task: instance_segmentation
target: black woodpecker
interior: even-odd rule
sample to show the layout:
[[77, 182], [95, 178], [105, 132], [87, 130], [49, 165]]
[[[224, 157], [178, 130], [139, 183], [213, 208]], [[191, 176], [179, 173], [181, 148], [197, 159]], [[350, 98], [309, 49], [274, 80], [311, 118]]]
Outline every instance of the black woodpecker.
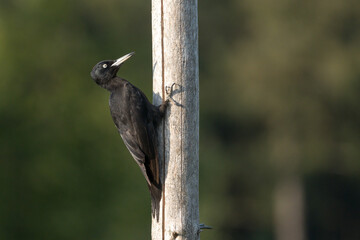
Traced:
[[119, 69], [124, 62], [135, 54], [130, 53], [116, 60], [107, 60], [99, 62], [93, 68], [91, 72], [91, 77], [97, 84], [111, 93], [109, 101], [110, 110], [112, 118], [127, 148], [136, 162], [139, 166], [146, 180], [151, 196], [152, 215], [158, 219], [159, 217], [159, 203], [161, 198], [162, 188], [162, 184], [160, 178], [158, 153], [157, 150], [157, 142], [156, 129], [164, 116], [169, 101], [167, 100], [159, 106], [155, 106], [151, 104], [143, 92], [126, 80], [116, 76]]

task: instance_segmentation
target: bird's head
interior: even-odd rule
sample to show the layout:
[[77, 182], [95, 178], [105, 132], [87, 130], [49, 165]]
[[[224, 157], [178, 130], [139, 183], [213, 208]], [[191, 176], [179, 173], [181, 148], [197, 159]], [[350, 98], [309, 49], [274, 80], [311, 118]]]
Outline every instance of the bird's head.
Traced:
[[128, 59], [136, 53], [132, 52], [121, 57], [116, 60], [105, 60], [98, 63], [94, 66], [90, 74], [92, 78], [97, 84], [101, 86], [107, 83], [116, 76], [116, 75], [122, 64], [123, 63]]

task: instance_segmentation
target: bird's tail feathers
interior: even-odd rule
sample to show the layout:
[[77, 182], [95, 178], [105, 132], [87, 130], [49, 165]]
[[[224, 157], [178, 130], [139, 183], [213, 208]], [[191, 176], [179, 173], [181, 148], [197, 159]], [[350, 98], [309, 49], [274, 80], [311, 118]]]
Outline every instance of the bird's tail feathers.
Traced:
[[160, 204], [160, 202], [162, 194], [162, 188], [160, 183], [157, 187], [155, 184], [150, 184], [152, 185], [148, 185], [150, 192], [151, 197], [151, 201], [152, 215], [154, 219], [156, 217], [157, 222], [159, 220]]

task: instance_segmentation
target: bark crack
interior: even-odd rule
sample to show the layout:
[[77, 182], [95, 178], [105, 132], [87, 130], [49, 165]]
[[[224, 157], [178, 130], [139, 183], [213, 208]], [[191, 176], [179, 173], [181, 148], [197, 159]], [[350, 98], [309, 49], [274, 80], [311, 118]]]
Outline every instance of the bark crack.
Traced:
[[[166, 154], [166, 149], [165, 142], [166, 144], [165, 137], [165, 119], [164, 117], [163, 124], [163, 129], [162, 133], [163, 137], [163, 160], [162, 189], [163, 193], [162, 194], [163, 201], [162, 208], [162, 240], [165, 240], [165, 173], [166, 159], [165, 152]], [[165, 99], [165, 70], [164, 65], [165, 67], [164, 58], [164, 17], [163, 4], [163, 0], [161, 0], [161, 49], [162, 69], [162, 100], [164, 103]]]

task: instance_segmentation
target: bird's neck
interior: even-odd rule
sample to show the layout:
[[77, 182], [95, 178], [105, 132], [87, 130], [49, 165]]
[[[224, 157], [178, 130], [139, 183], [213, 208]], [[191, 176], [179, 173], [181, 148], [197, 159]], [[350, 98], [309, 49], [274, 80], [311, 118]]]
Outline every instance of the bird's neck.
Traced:
[[123, 79], [119, 77], [115, 77], [111, 79], [111, 80], [101, 86], [111, 92], [115, 91], [117, 88], [121, 87], [126, 80]]

